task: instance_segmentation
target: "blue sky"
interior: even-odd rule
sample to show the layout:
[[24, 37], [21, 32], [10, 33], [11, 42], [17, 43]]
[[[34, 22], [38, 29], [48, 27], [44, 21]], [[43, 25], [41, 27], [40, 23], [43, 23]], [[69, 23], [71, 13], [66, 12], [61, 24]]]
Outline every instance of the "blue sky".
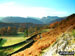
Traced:
[[7, 16], [15, 16], [26, 17], [30, 16], [31, 17], [40, 17], [40, 18], [44, 16], [59, 16], [60, 17], [67, 16], [71, 14], [75, 13], [75, 0], [0, 0], [0, 17]]

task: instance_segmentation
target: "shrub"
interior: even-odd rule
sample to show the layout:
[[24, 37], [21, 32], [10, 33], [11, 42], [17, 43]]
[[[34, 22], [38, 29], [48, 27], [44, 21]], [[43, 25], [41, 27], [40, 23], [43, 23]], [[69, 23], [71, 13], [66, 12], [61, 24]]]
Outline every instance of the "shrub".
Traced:
[[5, 53], [5, 50], [0, 50], [0, 56], [7, 56], [7, 53]]
[[72, 30], [72, 34], [75, 38], [75, 30]]

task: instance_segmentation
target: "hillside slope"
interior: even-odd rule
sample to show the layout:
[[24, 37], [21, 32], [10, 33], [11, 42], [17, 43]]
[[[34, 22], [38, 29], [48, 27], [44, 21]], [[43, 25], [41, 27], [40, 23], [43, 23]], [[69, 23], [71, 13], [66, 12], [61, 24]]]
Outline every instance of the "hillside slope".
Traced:
[[[28, 56], [39, 56], [42, 50], [48, 47], [54, 42], [55, 42], [59, 35], [60, 35], [66, 31], [69, 27], [74, 26], [73, 28], [75, 28], [75, 14], [72, 14], [72, 15], [68, 17], [64, 20], [63, 20], [57, 24], [56, 23], [57, 26], [52, 30], [46, 33], [43, 33], [41, 34], [42, 38], [37, 40], [30, 48], [28, 48], [25, 50], [11, 56], [25, 56], [23, 55]], [[54, 26], [55, 26], [55, 25], [54, 24]]]

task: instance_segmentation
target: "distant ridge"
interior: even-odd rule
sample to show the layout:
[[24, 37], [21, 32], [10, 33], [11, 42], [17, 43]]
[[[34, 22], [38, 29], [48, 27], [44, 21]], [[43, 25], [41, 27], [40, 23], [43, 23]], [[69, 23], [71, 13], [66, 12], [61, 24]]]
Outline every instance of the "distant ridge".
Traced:
[[4, 17], [0, 19], [1, 22], [8, 23], [28, 23], [41, 24], [50, 24], [57, 21], [60, 21], [66, 18], [67, 17], [61, 17], [53, 16], [49, 16], [41, 18], [31, 17], [23, 18], [25, 17], [17, 17], [11, 16], [13, 17], [10, 16], [8, 17]]
[[39, 20], [33, 18], [29, 18], [28, 16], [28, 18], [18, 17], [4, 17], [1, 21], [5, 23], [30, 23], [39, 24], [43, 24], [43, 22]]
[[60, 21], [66, 18], [67, 17], [63, 17], [51, 16], [46, 16], [48, 17], [44, 17], [40, 20], [46, 24], [50, 24], [56, 22], [56, 21]]

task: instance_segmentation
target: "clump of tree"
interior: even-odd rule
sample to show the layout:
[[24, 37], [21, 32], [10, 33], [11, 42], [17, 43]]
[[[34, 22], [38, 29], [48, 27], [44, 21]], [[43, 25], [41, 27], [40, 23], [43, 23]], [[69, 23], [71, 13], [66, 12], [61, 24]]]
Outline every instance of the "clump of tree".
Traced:
[[36, 34], [39, 33], [39, 32], [41, 28], [37, 27], [38, 26], [32, 27], [33, 26], [30, 27], [25, 29], [24, 34], [25, 37], [31, 36]]
[[5, 35], [7, 32], [7, 28], [5, 27], [1, 28], [0, 29], [0, 35]]
[[8, 27], [7, 30], [7, 34], [10, 35], [16, 35], [17, 33], [17, 28], [15, 27]]
[[18, 30], [18, 32], [24, 32], [25, 30], [25, 28], [23, 27], [19, 27]]
[[5, 27], [0, 28], [0, 34], [1, 36], [6, 35], [16, 35], [17, 33], [17, 28], [16, 27], [12, 27], [8, 26], [7, 28]]

